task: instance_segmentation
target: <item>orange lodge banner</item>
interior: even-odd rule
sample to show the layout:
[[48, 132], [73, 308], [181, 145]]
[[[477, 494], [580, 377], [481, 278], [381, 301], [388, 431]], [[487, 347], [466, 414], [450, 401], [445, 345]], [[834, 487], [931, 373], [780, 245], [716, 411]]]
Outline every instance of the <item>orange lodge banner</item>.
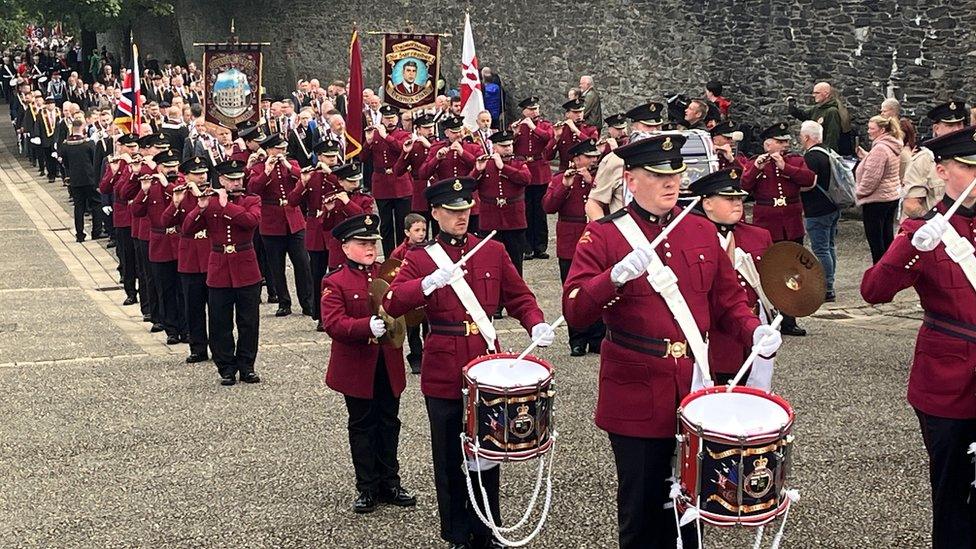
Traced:
[[258, 122], [260, 115], [260, 101], [262, 81], [262, 57], [261, 44], [230, 43], [226, 44], [206, 44], [203, 56], [204, 90], [204, 114], [206, 121], [226, 127], [232, 128], [241, 122], [250, 120]]
[[416, 34], [400, 34], [388, 33], [383, 35], [383, 65], [384, 99], [390, 105], [404, 109], [411, 109], [433, 104], [437, 94], [437, 83], [439, 79], [440, 57], [440, 37], [436, 35]]

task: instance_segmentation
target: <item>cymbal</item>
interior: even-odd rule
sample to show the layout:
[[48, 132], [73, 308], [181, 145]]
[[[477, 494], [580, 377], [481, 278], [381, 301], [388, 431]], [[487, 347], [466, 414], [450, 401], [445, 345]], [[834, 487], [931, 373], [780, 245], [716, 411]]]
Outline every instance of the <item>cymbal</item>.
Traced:
[[402, 264], [401, 260], [394, 258], [389, 258], [381, 264], [378, 275], [378, 277], [384, 280], [388, 283], [392, 282], [399, 270]]
[[406, 335], [406, 324], [403, 317], [392, 317], [382, 308], [382, 302], [389, 289], [389, 283], [381, 278], [376, 278], [370, 284], [369, 292], [370, 298], [370, 308], [372, 313], [382, 319], [386, 325], [387, 331], [378, 340], [380, 343], [391, 344], [396, 348], [402, 348], [403, 343]]
[[425, 308], [418, 308], [408, 312], [404, 315], [404, 319], [407, 327], [414, 327], [418, 326], [422, 324], [426, 317]]
[[826, 285], [823, 267], [816, 256], [808, 249], [792, 241], [783, 241], [775, 244], [766, 250], [757, 266], [763, 291], [775, 307], [784, 314], [797, 317], [809, 316], [818, 310], [825, 300]]

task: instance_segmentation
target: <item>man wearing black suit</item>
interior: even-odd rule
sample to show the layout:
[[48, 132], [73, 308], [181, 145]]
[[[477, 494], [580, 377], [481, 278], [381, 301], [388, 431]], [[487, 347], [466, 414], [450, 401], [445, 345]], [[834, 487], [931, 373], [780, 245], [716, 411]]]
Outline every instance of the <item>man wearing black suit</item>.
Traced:
[[73, 200], [76, 240], [81, 243], [87, 238], [84, 229], [84, 219], [86, 212], [90, 212], [92, 217], [92, 239], [100, 238], [103, 230], [103, 213], [100, 206], [96, 185], [96, 145], [84, 137], [84, 122], [79, 119], [73, 119], [71, 129], [71, 134], [65, 141], [60, 151], [68, 181], [70, 194]]
[[318, 131], [309, 128], [309, 123], [312, 117], [312, 112], [308, 109], [303, 109], [298, 116], [298, 124], [289, 132], [287, 152], [288, 156], [296, 160], [301, 168], [304, 168], [314, 164], [313, 149], [320, 139]]
[[166, 117], [160, 125], [159, 130], [168, 140], [174, 150], [182, 152], [184, 149], [184, 145], [189, 133], [188, 128], [182, 122], [182, 114], [180, 108], [175, 106], [170, 106], [166, 112]]

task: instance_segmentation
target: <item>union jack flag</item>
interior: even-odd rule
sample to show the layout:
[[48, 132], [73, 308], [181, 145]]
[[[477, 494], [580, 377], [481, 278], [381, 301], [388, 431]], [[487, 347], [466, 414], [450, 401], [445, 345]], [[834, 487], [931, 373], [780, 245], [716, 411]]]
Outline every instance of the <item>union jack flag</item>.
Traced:
[[124, 78], [122, 89], [122, 94], [116, 106], [114, 122], [125, 132], [140, 135], [142, 97], [141, 92], [140, 72], [138, 65], [138, 51], [137, 47], [133, 42], [132, 47], [133, 68]]

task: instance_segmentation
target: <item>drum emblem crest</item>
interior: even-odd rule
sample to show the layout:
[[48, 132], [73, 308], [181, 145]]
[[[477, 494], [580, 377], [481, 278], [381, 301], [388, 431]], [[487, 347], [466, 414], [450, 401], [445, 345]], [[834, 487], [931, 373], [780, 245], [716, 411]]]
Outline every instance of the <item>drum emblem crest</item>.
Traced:
[[747, 476], [745, 484], [743, 488], [748, 495], [754, 498], [761, 498], [767, 494], [771, 489], [773, 485], [773, 478], [772, 471], [767, 468], [768, 458], [761, 456], [754, 461], [754, 469], [752, 473]]
[[535, 421], [529, 414], [529, 408], [527, 404], [523, 404], [518, 407], [518, 414], [511, 422], [511, 432], [520, 438], [524, 438], [532, 433]]

